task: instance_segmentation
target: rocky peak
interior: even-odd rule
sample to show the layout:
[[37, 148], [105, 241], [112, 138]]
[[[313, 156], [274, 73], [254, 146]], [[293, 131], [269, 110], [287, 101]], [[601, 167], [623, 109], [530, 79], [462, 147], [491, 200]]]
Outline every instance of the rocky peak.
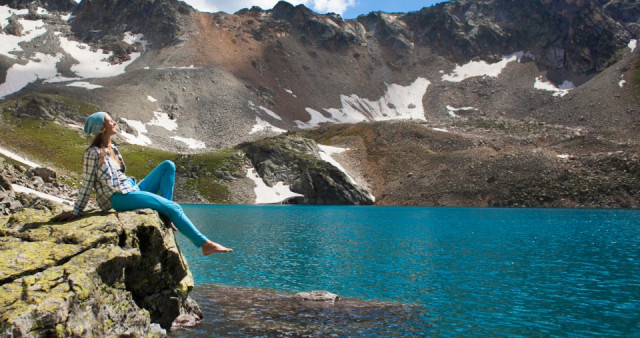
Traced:
[[72, 22], [71, 29], [80, 38], [86, 41], [102, 41], [111, 37], [117, 37], [119, 41], [125, 32], [138, 33], [144, 34], [144, 39], [157, 47], [167, 46], [177, 42], [188, 29], [191, 16], [195, 13], [194, 9], [185, 3], [177, 0], [94, 0], [90, 1], [84, 1], [79, 4], [73, 13], [75, 17]]
[[640, 37], [640, 3], [636, 0], [599, 0], [598, 4], [603, 8], [605, 12], [615, 20], [623, 24], [628, 31], [636, 38]]
[[385, 46], [391, 47], [393, 51], [402, 53], [407, 52], [413, 47], [412, 39], [412, 35], [404, 21], [398, 20], [398, 15], [392, 14], [388, 14], [381, 12], [373, 12], [365, 16], [361, 16], [356, 20], [364, 26], [368, 34], [372, 35], [380, 43]]
[[77, 5], [76, 1], [70, 0], [0, 0], [0, 5], [7, 5], [12, 8], [21, 9], [25, 9], [41, 7], [51, 11], [71, 12]]
[[430, 48], [438, 54], [451, 57], [458, 62], [468, 60], [477, 56], [488, 61], [515, 51], [527, 51], [534, 55], [538, 63], [556, 69], [567, 69], [580, 73], [588, 73], [602, 70], [619, 49], [624, 47], [631, 37], [625, 28], [610, 17], [593, 0], [567, 1], [545, 0], [484, 0], [480, 1], [458, 0], [423, 9], [418, 12], [409, 13], [401, 17], [409, 26], [415, 37], [416, 43]]
[[247, 11], [242, 11], [237, 14], [251, 13], [257, 17], [266, 17], [270, 19], [270, 24], [275, 27], [282, 26], [280, 23], [286, 23], [285, 27], [289, 28], [291, 33], [295, 36], [303, 43], [309, 45], [316, 45], [322, 48], [332, 51], [343, 51], [355, 44], [360, 44], [364, 42], [364, 30], [356, 21], [346, 21], [336, 14], [318, 15], [303, 5], [294, 6], [281, 0], [271, 11], [262, 11], [255, 7]]

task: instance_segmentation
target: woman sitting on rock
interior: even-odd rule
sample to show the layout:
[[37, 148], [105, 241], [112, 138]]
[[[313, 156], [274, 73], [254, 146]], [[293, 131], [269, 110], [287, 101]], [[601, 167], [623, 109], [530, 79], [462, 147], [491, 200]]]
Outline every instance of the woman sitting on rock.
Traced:
[[111, 143], [111, 137], [116, 134], [116, 123], [105, 112], [98, 112], [91, 115], [84, 124], [84, 133], [94, 137], [90, 147], [84, 152], [82, 184], [80, 188], [73, 212], [60, 214], [53, 219], [57, 221], [68, 221], [78, 218], [88, 202], [92, 190], [96, 191], [96, 199], [101, 209], [106, 211], [112, 208], [118, 211], [129, 211], [139, 209], [149, 208], [157, 211], [165, 223], [173, 225], [197, 246], [202, 248], [202, 254], [206, 256], [214, 253], [231, 252], [232, 250], [209, 240], [200, 232], [196, 228], [183, 211], [179, 204], [172, 201], [175, 182], [175, 164], [167, 160], [158, 165], [150, 174], [137, 184], [134, 179], [124, 174], [126, 168], [123, 159], [116, 146]]

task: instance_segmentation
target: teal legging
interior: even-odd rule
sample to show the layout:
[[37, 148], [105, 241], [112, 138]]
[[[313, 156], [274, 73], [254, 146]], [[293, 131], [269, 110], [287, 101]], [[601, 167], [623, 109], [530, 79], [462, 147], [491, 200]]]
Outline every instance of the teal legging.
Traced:
[[158, 212], [163, 215], [167, 216], [181, 233], [182, 233], [198, 247], [200, 247], [208, 240], [193, 224], [188, 218], [179, 204], [172, 201], [175, 182], [175, 164], [171, 161], [167, 160], [158, 165], [154, 170], [136, 186], [140, 189], [125, 194], [119, 193], [114, 194], [110, 199], [113, 208], [117, 211], [128, 211], [149, 208]]

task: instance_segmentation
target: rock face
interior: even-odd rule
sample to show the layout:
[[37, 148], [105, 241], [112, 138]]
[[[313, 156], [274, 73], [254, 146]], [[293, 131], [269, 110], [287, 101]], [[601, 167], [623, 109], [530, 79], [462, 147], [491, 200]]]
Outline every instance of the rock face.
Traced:
[[304, 195], [304, 197], [294, 198], [288, 202], [294, 204], [347, 205], [370, 205], [374, 203], [366, 192], [353, 184], [342, 171], [327, 162], [320, 159], [319, 150], [314, 140], [285, 136], [265, 139], [242, 146], [259, 174], [268, 186], [272, 186], [279, 182], [283, 182], [290, 186], [291, 191]]
[[84, 39], [96, 41], [109, 36], [120, 36], [127, 31], [144, 34], [146, 40], [159, 47], [175, 43], [179, 40], [185, 26], [189, 21], [189, 17], [194, 14], [194, 10], [183, 2], [175, 0], [162, 0], [158, 1], [140, 0], [135, 1], [123, 0], [94, 0], [79, 3], [73, 13], [77, 16], [73, 21], [71, 27], [72, 31]]
[[[179, 250], [171, 230], [164, 227], [155, 212], [141, 214], [133, 212], [121, 213], [93, 213], [69, 223], [54, 223], [49, 220], [61, 211], [61, 205], [42, 200], [33, 208], [26, 208], [15, 214], [0, 217], [0, 308], [0, 334], [5, 336], [125, 336], [164, 335], [179, 315], [182, 323], [198, 321], [199, 309], [187, 296], [194, 282], [186, 262]], [[25, 195], [20, 198], [27, 201], [32, 198]], [[187, 308], [191, 309], [191, 314], [185, 313]]]
[[563, 68], [582, 73], [602, 70], [606, 63], [628, 40], [629, 36], [624, 27], [605, 14], [595, 1], [560, 1], [542, 0], [536, 1], [486, 0], [480, 1], [461, 0], [450, 2], [405, 15], [402, 20], [406, 22], [419, 44], [432, 47], [436, 52], [445, 55], [450, 55], [459, 60], [467, 60], [476, 56], [489, 60], [492, 54], [497, 57], [515, 50], [526, 50], [533, 54], [537, 62], [553, 68]]

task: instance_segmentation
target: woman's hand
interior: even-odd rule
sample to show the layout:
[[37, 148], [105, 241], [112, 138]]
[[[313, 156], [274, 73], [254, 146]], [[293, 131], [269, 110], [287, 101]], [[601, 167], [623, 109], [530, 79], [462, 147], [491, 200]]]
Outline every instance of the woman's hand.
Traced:
[[54, 217], [53, 220], [57, 222], [66, 221], [70, 221], [75, 219], [79, 217], [79, 216], [72, 213], [63, 213]]

